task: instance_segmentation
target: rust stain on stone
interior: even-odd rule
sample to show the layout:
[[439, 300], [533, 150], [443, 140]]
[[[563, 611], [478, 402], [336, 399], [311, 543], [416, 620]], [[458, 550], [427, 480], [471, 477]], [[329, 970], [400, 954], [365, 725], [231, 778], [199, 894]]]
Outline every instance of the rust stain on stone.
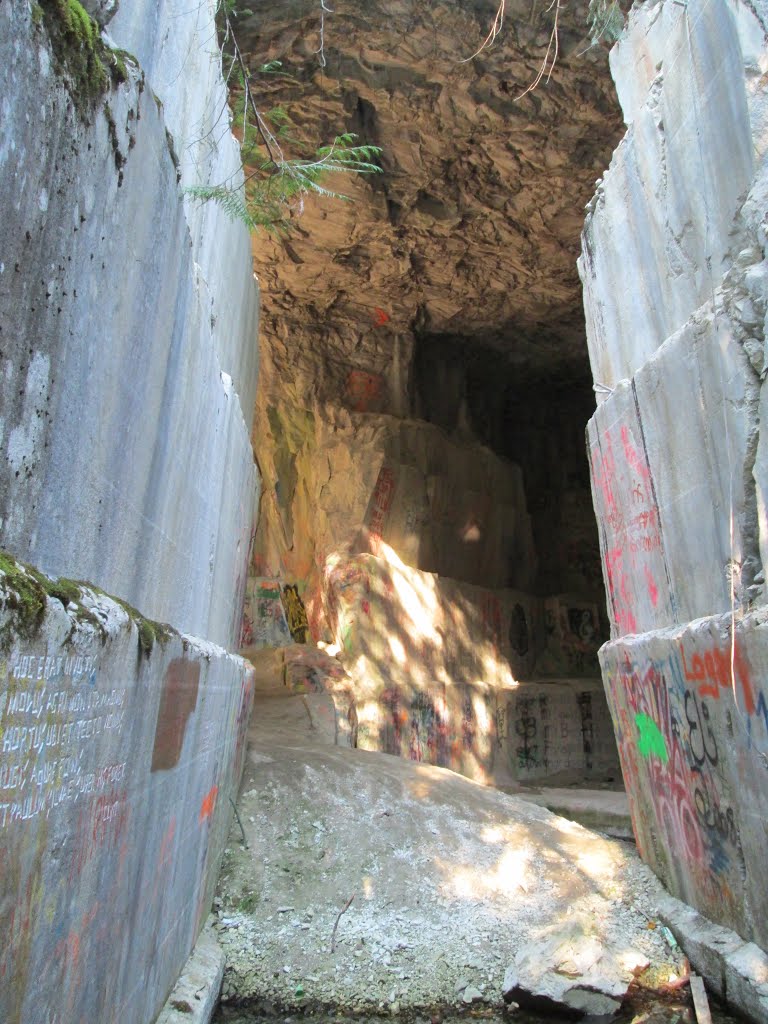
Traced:
[[166, 671], [158, 713], [151, 767], [151, 771], [167, 770], [176, 766], [180, 758], [188, 718], [195, 709], [199, 684], [200, 668], [199, 664], [179, 657], [170, 663]]

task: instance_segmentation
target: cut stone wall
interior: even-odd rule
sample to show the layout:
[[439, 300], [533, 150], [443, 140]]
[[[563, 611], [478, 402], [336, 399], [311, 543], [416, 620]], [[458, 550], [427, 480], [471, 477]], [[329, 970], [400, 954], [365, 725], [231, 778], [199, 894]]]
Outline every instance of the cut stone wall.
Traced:
[[767, 944], [764, 870], [768, 820], [768, 727], [764, 631], [767, 467], [763, 429], [766, 300], [768, 296], [766, 135], [768, 48], [764, 3], [661, 0], [632, 9], [626, 34], [612, 51], [611, 64], [628, 128], [588, 210], [580, 269], [584, 285], [589, 348], [599, 405], [589, 424], [587, 438], [612, 638], [600, 655], [639, 847], [673, 893], [746, 939]]
[[[0, 1020], [12, 1024], [31, 1021], [64, 1024], [77, 1020], [145, 1024], [157, 1015], [207, 916], [230, 821], [230, 802], [239, 784], [253, 685], [253, 668], [215, 645], [150, 624], [104, 595], [85, 587], [67, 595], [9, 562], [0, 577], [2, 654], [0, 669], [0, 926], [4, 938], [0, 961]], [[61, 596], [45, 596], [40, 581]]]
[[[355, 745], [450, 768], [482, 782], [503, 785], [534, 781], [567, 782], [618, 779], [619, 769], [611, 722], [601, 684], [592, 676], [599, 639], [597, 605], [571, 594], [540, 600], [522, 592], [483, 588], [414, 569], [404, 563], [390, 546], [381, 541], [378, 555], [362, 554], [329, 565], [322, 586], [306, 607], [297, 586], [272, 577], [249, 580], [244, 622], [244, 651], [259, 669], [258, 689], [267, 693], [330, 692], [337, 706], [336, 732], [346, 734], [346, 721], [354, 720]], [[307, 644], [312, 636], [312, 620], [328, 623], [326, 650], [339, 651], [336, 659]], [[313, 601], [323, 604], [321, 615]]]
[[620, 756], [640, 853], [671, 891], [709, 917], [766, 948], [768, 944], [768, 889], [765, 884], [765, 854], [768, 842], [768, 793], [766, 761], [768, 738], [768, 613], [763, 609], [738, 620], [733, 634], [731, 615], [703, 618], [684, 626], [621, 638], [603, 647], [601, 662], [618, 739]]
[[[181, 40], [180, 46], [154, 57], [162, 79], [125, 57], [127, 80], [111, 86], [91, 103], [66, 84], [49, 43], [47, 24], [59, 16], [53, 4], [37, 19], [26, 4], [5, 5], [0, 13], [0, 87], [3, 97], [3, 139], [0, 145], [0, 199], [4, 218], [0, 276], [0, 546], [50, 572], [90, 580], [158, 618], [229, 647], [236, 647], [258, 483], [249, 438], [255, 378], [256, 299], [245, 227], [228, 223], [214, 207], [194, 208], [181, 197], [180, 185], [213, 181], [236, 166], [237, 147], [229, 132], [221, 82], [215, 80], [215, 32], [210, 10], [162, 3], [163, 39]], [[121, 24], [143, 18], [147, 35], [159, 29], [144, 7], [126, 0], [113, 29], [126, 49], [143, 40]], [[188, 23], [194, 36], [209, 39], [192, 62]], [[206, 124], [216, 116], [220, 132], [206, 133]], [[208, 70], [206, 76], [194, 77], [198, 62]], [[205, 141], [190, 149], [190, 134]]]
[[[90, 94], [66, 69], [89, 52], [87, 41], [60, 33], [65, 6], [45, 0], [0, 7], [0, 204], [3, 210], [0, 296], [0, 548], [36, 567], [25, 572], [0, 552], [0, 856], [0, 1018], [4, 1022], [144, 1024], [158, 1015], [208, 913], [239, 778], [252, 688], [252, 669], [230, 651], [237, 647], [259, 485], [250, 439], [257, 366], [257, 305], [248, 232], [211, 204], [195, 205], [182, 188], [232, 179], [240, 167], [218, 64], [213, 4], [122, 0], [118, 16], [111, 0], [90, 0], [89, 7], [106, 25], [103, 83]], [[37, 570], [68, 578], [52, 585]], [[127, 606], [172, 626], [160, 627]]]

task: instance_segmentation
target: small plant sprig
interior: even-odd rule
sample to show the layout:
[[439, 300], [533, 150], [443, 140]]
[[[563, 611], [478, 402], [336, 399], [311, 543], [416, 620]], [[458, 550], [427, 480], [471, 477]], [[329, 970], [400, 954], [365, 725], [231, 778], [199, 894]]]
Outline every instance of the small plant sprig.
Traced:
[[[250, 230], [262, 228], [281, 234], [290, 232], [292, 215], [303, 211], [305, 197], [312, 194], [343, 200], [350, 198], [326, 186], [327, 179], [334, 174], [372, 174], [382, 172], [378, 163], [381, 147], [357, 142], [354, 133], [341, 133], [328, 145], [321, 146], [307, 158], [287, 158], [280, 143], [301, 144], [291, 136], [290, 118], [283, 108], [277, 107], [265, 113], [260, 110], [251, 84], [251, 75], [237, 40], [232, 21], [235, 13], [233, 0], [224, 0], [219, 9], [221, 28], [221, 53], [225, 80], [231, 90], [233, 112], [241, 143], [241, 153], [245, 175], [244, 187], [230, 182], [213, 185], [188, 186], [184, 191], [196, 200], [217, 202], [231, 218], [242, 221]], [[270, 61], [258, 70], [263, 74], [278, 73], [281, 67], [280, 61]]]

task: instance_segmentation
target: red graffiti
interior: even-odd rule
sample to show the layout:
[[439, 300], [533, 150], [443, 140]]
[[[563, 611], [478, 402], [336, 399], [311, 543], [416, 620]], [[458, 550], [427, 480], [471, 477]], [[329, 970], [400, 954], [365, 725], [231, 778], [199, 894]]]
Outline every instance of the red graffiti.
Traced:
[[381, 396], [384, 382], [382, 376], [357, 369], [352, 369], [349, 373], [346, 383], [346, 398], [352, 409], [357, 412], [375, 411], [372, 407]]
[[154, 907], [159, 893], [165, 889], [167, 874], [172, 868], [174, 857], [174, 843], [176, 828], [176, 818], [172, 817], [162, 839], [156, 864], [151, 902]]
[[658, 602], [658, 588], [651, 572], [647, 565], [643, 567], [644, 569], [649, 595], [652, 605], [655, 608]]
[[382, 467], [379, 473], [372, 498], [370, 516], [368, 526], [370, 539], [375, 544], [381, 540], [385, 520], [393, 499], [395, 483], [394, 473], [389, 467]]
[[118, 792], [111, 792], [90, 800], [87, 806], [81, 808], [78, 815], [78, 822], [75, 830], [76, 844], [70, 863], [69, 882], [73, 881], [81, 875], [85, 868], [97, 855], [102, 848], [116, 848], [121, 845], [129, 816], [126, 790]]
[[382, 326], [390, 320], [390, 316], [385, 311], [379, 307], [374, 307], [374, 324], [378, 327]]
[[684, 651], [681, 646], [681, 654], [686, 681], [699, 682], [698, 690], [699, 696], [708, 696], [718, 700], [721, 689], [734, 690], [734, 697], [736, 682], [740, 685], [744, 700], [744, 707], [748, 715], [754, 715], [756, 708], [754, 690], [748, 666], [737, 641], [732, 648], [722, 650], [715, 647], [701, 655], [697, 653], [693, 654], [689, 665]]
[[199, 821], [201, 824], [212, 816], [216, 803], [218, 791], [218, 786], [214, 785], [205, 796], [202, 802], [199, 815]]
[[618, 428], [621, 445], [615, 443], [616, 430], [606, 430], [599, 445], [592, 446], [590, 460], [594, 492], [601, 507], [599, 517], [606, 531], [606, 544], [603, 558], [605, 579], [612, 619], [620, 634], [638, 632], [638, 618], [646, 593], [651, 608], [657, 609], [663, 592], [659, 588], [660, 571], [663, 566], [663, 546], [660, 517], [653, 490], [650, 467], [644, 451], [635, 445], [629, 427], [625, 424]]

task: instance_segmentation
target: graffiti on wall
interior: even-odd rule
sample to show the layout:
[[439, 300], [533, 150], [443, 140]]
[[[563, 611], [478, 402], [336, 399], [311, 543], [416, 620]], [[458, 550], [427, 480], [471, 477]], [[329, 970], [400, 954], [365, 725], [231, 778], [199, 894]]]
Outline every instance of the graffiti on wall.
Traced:
[[528, 653], [529, 647], [529, 631], [525, 611], [520, 603], [515, 603], [512, 609], [508, 632], [508, 637], [510, 645], [514, 653], [522, 657]]
[[619, 752], [628, 789], [640, 851], [674, 893], [728, 926], [744, 929], [745, 911], [746, 878], [761, 879], [764, 866], [749, 862], [741, 831], [739, 804], [749, 805], [748, 787], [759, 784], [754, 770], [744, 772], [751, 756], [759, 767], [758, 752], [768, 739], [768, 721], [764, 721], [760, 709], [761, 694], [741, 643], [710, 642], [699, 636], [670, 643], [663, 656], [631, 659], [628, 652], [612, 654], [605, 662], [608, 697], [617, 726]]
[[282, 589], [282, 599], [289, 631], [294, 642], [302, 644], [307, 643], [309, 627], [305, 608], [296, 584], [285, 584]]
[[483, 633], [497, 652], [500, 646], [502, 623], [501, 607], [498, 595], [491, 591], [483, 591], [480, 599], [481, 617]]
[[382, 537], [387, 517], [393, 500], [395, 485], [394, 471], [389, 467], [383, 465], [379, 472], [369, 508], [367, 523], [371, 545], [375, 552]]
[[250, 581], [246, 593], [241, 634], [241, 647], [254, 646], [280, 646], [290, 641], [290, 633], [284, 609], [281, 589], [279, 581], [272, 579], [256, 579]]
[[[620, 635], [638, 632], [638, 599], [647, 608], [660, 613], [673, 602], [664, 555], [661, 522], [649, 463], [640, 428], [638, 441], [629, 425], [625, 423], [605, 430], [599, 438], [593, 439], [590, 450], [590, 465], [594, 491], [598, 501], [598, 517], [603, 533], [602, 553], [604, 574], [612, 619]], [[647, 612], [640, 625], [649, 625]]]

